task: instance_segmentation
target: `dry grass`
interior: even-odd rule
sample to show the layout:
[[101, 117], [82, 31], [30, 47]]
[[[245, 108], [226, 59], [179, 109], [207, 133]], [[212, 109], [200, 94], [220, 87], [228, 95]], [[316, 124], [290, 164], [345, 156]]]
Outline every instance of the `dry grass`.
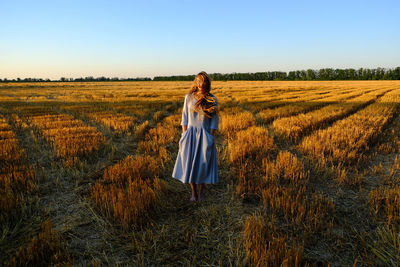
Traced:
[[165, 186], [165, 182], [158, 178], [160, 171], [158, 167], [158, 162], [148, 156], [145, 157], [137, 156], [135, 158], [129, 157], [113, 166], [109, 167], [104, 171], [103, 180], [97, 182], [91, 189], [91, 194], [96, 203], [107, 217], [116, 218], [120, 220], [124, 228], [137, 227], [147, 223], [149, 219], [160, 204], [160, 197]]
[[152, 128], [145, 134], [144, 139], [139, 142], [138, 147], [138, 152], [147, 155], [154, 157], [159, 163], [161, 169], [163, 170], [165, 163], [170, 160], [170, 156], [166, 148], [171, 145], [172, 142], [176, 141], [178, 134], [176, 127], [167, 124], [164, 127], [161, 123], [157, 123], [156, 127]]
[[257, 190], [261, 193], [261, 197], [264, 204], [270, 213], [278, 217], [283, 216], [287, 223], [295, 227], [302, 229], [304, 224], [305, 231], [311, 233], [320, 230], [321, 226], [327, 227], [334, 213], [335, 207], [334, 203], [319, 193], [314, 193], [309, 197], [306, 190], [309, 183], [309, 172], [305, 170], [304, 164], [295, 156], [289, 152], [285, 151], [280, 151], [275, 161], [267, 159], [263, 159], [263, 167], [265, 171], [265, 175]]
[[387, 226], [383, 227], [379, 227], [376, 232], [376, 236], [374, 236], [374, 240], [368, 244], [371, 249], [373, 253], [377, 258], [377, 262], [376, 263], [382, 266], [398, 266], [400, 263], [400, 236], [397, 229], [392, 228]]
[[245, 129], [251, 126], [255, 126], [255, 120], [253, 116], [250, 112], [242, 111], [244, 110], [240, 110], [235, 112], [229, 113], [225, 112], [221, 112], [220, 119], [220, 131], [228, 138], [234, 138], [235, 133], [240, 130]]
[[303, 139], [299, 146], [301, 150], [311, 155], [317, 160], [323, 164], [330, 163], [337, 165], [347, 165], [354, 164], [356, 165], [365, 159], [364, 153], [370, 149], [370, 145], [374, 143], [379, 136], [384, 126], [391, 121], [397, 110], [400, 98], [397, 91], [385, 95], [377, 102], [372, 104], [350, 116], [333, 124], [332, 127], [322, 130], [317, 131]]
[[294, 141], [298, 141], [302, 136], [315, 130], [323, 126], [332, 121], [342, 118], [342, 117], [375, 100], [382, 92], [378, 90], [367, 93], [357, 97], [334, 104], [326, 106], [320, 109], [304, 114], [276, 120], [273, 122], [273, 126], [276, 131], [288, 138]]
[[245, 239], [247, 256], [250, 264], [257, 266], [302, 266], [303, 254], [303, 250], [304, 248], [295, 241], [290, 241], [290, 238], [286, 235], [279, 235], [277, 232], [277, 227], [274, 221], [270, 221], [264, 217], [256, 216], [252, 216], [247, 218], [244, 224], [244, 237]]
[[277, 149], [272, 138], [268, 136], [268, 132], [265, 128], [254, 126], [236, 132], [235, 138], [228, 141], [229, 158], [232, 163], [243, 164], [246, 160], [255, 161], [260, 161], [262, 158], [267, 157], [273, 152], [277, 150]]
[[29, 116], [29, 123], [33, 126], [39, 129], [39, 130], [47, 141], [53, 145], [55, 151], [60, 158], [63, 158], [66, 166], [73, 166], [78, 161], [80, 157], [84, 157], [99, 149], [101, 145], [105, 144], [106, 139], [96, 128], [85, 125], [82, 121], [75, 119], [72, 116], [64, 114], [58, 114], [56, 115], [49, 115]]
[[92, 196], [104, 214], [108, 217], [114, 217], [119, 219], [126, 230], [132, 227], [140, 227], [146, 224], [161, 204], [160, 200], [165, 190], [165, 181], [158, 179], [164, 175], [165, 165], [170, 159], [167, 148], [177, 137], [177, 131], [175, 127], [167, 123], [164, 127], [160, 122], [153, 128], [149, 127], [148, 121], [137, 128], [136, 133], [138, 138], [143, 137], [138, 146], [138, 152], [145, 156], [138, 155], [133, 158], [128, 156], [126, 159], [108, 168], [104, 172], [103, 179], [95, 184], [91, 189]]
[[[207, 202], [194, 205], [188, 205], [189, 188], [170, 178], [178, 147], [183, 98], [192, 82], [140, 82], [0, 84], [0, 112], [33, 137], [33, 144], [24, 144], [24, 148], [40, 149], [41, 142], [50, 144], [49, 150], [39, 154], [40, 162], [49, 162], [50, 170], [41, 169], [39, 162], [33, 167], [49, 180], [54, 179], [60, 194], [74, 192], [82, 198], [82, 203], [71, 203], [71, 209], [57, 209], [49, 214], [68, 241], [67, 245], [79, 259], [78, 265], [89, 262], [81, 255], [92, 256], [92, 264], [153, 266], [168, 265], [302, 266], [316, 264], [339, 266], [353, 265], [356, 259], [361, 265], [392, 264], [396, 261], [396, 239], [398, 219], [398, 162], [387, 172], [388, 163], [358, 164], [370, 161], [372, 149], [386, 160], [399, 151], [395, 141], [380, 144], [381, 133], [391, 126], [398, 113], [400, 84], [396, 81], [312, 82], [213, 82], [212, 92], [218, 97], [220, 110], [219, 134], [216, 139], [221, 183], [206, 188]], [[15, 189], [22, 192], [30, 191], [26, 174], [18, 171], [28, 169], [26, 152], [20, 148], [21, 134], [17, 137], [6, 124], [0, 123], [2, 185], [9, 193], [1, 194], [2, 207], [12, 208], [7, 203], [17, 196]], [[80, 224], [63, 224], [62, 216], [80, 221], [74, 208], [83, 203], [93, 208], [93, 217]], [[105, 230], [97, 233], [104, 244], [91, 244], [86, 235], [76, 235], [84, 228]], [[364, 240], [354, 237], [354, 232], [371, 231], [378, 241], [364, 247]], [[35, 254], [25, 249], [9, 262], [16, 262]], [[47, 251], [64, 251], [58, 241], [52, 240]], [[380, 236], [378, 226], [382, 220], [392, 228]], [[39, 186], [43, 200], [53, 204], [47, 190]], [[65, 162], [63, 166], [51, 160], [52, 153]], [[45, 264], [52, 256], [45, 255], [40, 261]], [[356, 183], [359, 187], [342, 186]], [[363, 225], [357, 222], [362, 217]], [[68, 256], [63, 263], [68, 264]]]
[[376, 216], [382, 216], [386, 218], [387, 224], [394, 224], [398, 225], [400, 221], [400, 186], [395, 186], [391, 188], [378, 188], [370, 192], [369, 197], [370, 202], [373, 213]]
[[102, 107], [94, 105], [88, 106], [76, 105], [71, 106], [64, 106], [63, 109], [69, 111], [73, 112], [88, 118], [96, 121], [106, 126], [115, 133], [122, 133], [127, 132], [133, 128], [136, 121], [135, 117], [130, 116], [110, 110], [104, 110]]
[[11, 129], [5, 118], [0, 115], [0, 221], [3, 222], [9, 219], [19, 220], [19, 216], [15, 215], [21, 213], [26, 201], [26, 196], [37, 191], [35, 172], [32, 167], [26, 163], [26, 153], [20, 146], [15, 134]]
[[8, 265], [9, 266], [69, 266], [73, 263], [66, 249], [60, 234], [53, 230], [51, 226], [50, 221], [47, 221], [42, 224], [41, 231], [38, 235], [34, 237], [25, 245], [20, 247], [14, 256], [13, 255]]

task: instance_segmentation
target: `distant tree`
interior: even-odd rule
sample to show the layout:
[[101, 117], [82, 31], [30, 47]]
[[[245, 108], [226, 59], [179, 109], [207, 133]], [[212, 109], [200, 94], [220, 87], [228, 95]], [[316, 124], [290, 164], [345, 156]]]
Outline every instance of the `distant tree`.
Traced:
[[400, 80], [400, 67], [395, 68], [392, 72], [392, 75], [391, 76], [393, 80]]
[[316, 79], [316, 75], [314, 70], [310, 69], [308, 69], [307, 72], [307, 80], [314, 80]]
[[366, 70], [366, 74], [365, 77], [366, 75], [366, 80], [371, 80], [372, 78], [372, 71], [369, 69]]
[[356, 73], [355, 69], [347, 69], [347, 79], [350, 80], [356, 80]]
[[290, 80], [295, 80], [296, 78], [296, 72], [294, 71], [290, 71], [288, 74], [287, 79]]

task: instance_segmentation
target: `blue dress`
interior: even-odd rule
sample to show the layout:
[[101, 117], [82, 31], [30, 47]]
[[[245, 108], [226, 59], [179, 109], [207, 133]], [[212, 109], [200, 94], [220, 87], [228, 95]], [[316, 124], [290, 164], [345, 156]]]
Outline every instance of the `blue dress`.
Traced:
[[[214, 113], [212, 117], [210, 118], [193, 111], [196, 100], [192, 94], [186, 94], [183, 108], [181, 125], [187, 125], [187, 131], [183, 132], [179, 142], [179, 150], [172, 175], [172, 177], [181, 181], [184, 183], [192, 183], [199, 184], [203, 183], [208, 184], [213, 184], [218, 182], [218, 177], [217, 154], [214, 136], [210, 134], [210, 129], [218, 129], [218, 121], [219, 123], [218, 113]], [[211, 94], [211, 95], [216, 101], [218, 107], [217, 98]]]

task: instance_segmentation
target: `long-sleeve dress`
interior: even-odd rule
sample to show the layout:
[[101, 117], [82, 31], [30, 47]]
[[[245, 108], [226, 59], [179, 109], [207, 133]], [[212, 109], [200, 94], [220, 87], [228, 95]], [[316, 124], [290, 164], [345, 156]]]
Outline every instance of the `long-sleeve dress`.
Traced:
[[[172, 175], [172, 177], [181, 181], [184, 183], [192, 183], [199, 184], [203, 183], [208, 184], [213, 184], [219, 181], [218, 177], [217, 154], [214, 136], [210, 134], [210, 129], [218, 129], [218, 124], [219, 120], [218, 113], [214, 113], [211, 118], [193, 111], [196, 100], [192, 94], [186, 94], [183, 108], [181, 125], [187, 125], [187, 131], [183, 132], [179, 142], [179, 150]], [[217, 98], [211, 94], [211, 95], [216, 101], [218, 107]]]

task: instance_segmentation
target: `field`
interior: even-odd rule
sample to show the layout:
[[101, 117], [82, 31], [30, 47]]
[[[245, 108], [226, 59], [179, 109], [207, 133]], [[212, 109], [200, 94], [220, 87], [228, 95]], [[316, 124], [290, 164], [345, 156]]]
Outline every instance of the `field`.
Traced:
[[241, 81], [213, 81], [212, 92], [218, 97], [220, 119], [219, 130], [216, 137], [220, 183], [206, 187], [206, 202], [189, 204], [190, 187], [171, 178], [182, 130], [180, 124], [184, 96], [192, 82], [149, 82], [0, 83], [0, 265], [10, 266], [29, 265], [59, 265], [206, 266], [305, 266], [376, 266], [400, 264], [400, 155], [400, 81], [307, 81], [297, 82]]

